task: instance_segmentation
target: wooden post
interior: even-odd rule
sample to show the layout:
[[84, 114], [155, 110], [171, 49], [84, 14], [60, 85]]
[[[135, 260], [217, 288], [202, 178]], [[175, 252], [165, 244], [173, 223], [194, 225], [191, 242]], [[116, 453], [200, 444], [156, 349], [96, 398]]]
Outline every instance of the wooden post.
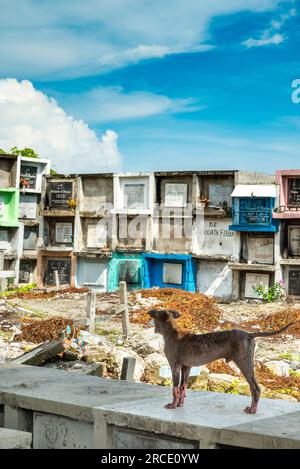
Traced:
[[95, 324], [96, 304], [96, 299], [97, 293], [94, 291], [89, 291], [87, 294], [86, 315], [88, 321], [89, 327], [89, 332], [94, 335], [95, 329]]
[[55, 270], [54, 273], [55, 283], [56, 287], [59, 287], [60, 286], [59, 275], [57, 270]]
[[[7, 279], [3, 277], [1, 277], [0, 280], [0, 291], [3, 292], [6, 290], [7, 284]], [[4, 251], [0, 251], [0, 272], [4, 270]]]
[[133, 381], [134, 375], [135, 366], [136, 362], [136, 358], [132, 357], [125, 357], [123, 360], [121, 374], [121, 380]]
[[127, 296], [127, 287], [126, 282], [123, 281], [119, 283], [120, 295], [120, 299], [121, 307], [123, 311], [122, 316], [122, 328], [123, 334], [126, 338], [129, 336], [130, 332], [130, 328], [128, 311]]

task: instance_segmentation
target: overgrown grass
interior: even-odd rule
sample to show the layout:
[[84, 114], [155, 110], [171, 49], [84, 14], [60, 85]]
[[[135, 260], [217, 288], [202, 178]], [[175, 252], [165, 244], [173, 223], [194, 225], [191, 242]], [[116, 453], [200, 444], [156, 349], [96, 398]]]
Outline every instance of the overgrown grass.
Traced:
[[32, 290], [37, 287], [35, 283], [32, 284], [29, 284], [22, 287], [12, 288], [0, 293], [0, 297], [8, 297], [13, 295], [17, 293], [24, 293]]

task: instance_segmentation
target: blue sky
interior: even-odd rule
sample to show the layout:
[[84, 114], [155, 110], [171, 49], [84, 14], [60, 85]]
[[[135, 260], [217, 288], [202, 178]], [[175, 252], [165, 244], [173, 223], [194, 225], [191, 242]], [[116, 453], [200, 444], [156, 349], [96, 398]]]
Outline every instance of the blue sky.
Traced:
[[[18, 144], [36, 147], [43, 155], [52, 157], [56, 168], [71, 171], [118, 169], [126, 171], [144, 171], [180, 169], [241, 169], [271, 172], [282, 167], [299, 168], [300, 120], [300, 105], [291, 101], [291, 82], [300, 77], [300, 37], [298, 1], [256, 0], [213, 0], [202, 2], [198, 0], [168, 0], [164, 2], [136, 0], [37, 1], [31, 0], [0, 0], [4, 20], [0, 40], [0, 79], [29, 80], [34, 89], [27, 107], [36, 118], [22, 121], [20, 104], [15, 102], [15, 86], [4, 84], [5, 114], [10, 116], [9, 124], [0, 134], [0, 148], [11, 143], [13, 135]], [[56, 123], [53, 107], [37, 98], [37, 91], [56, 100], [57, 108], [74, 119], [74, 123]], [[50, 115], [54, 130], [61, 126], [62, 132], [53, 130], [49, 136], [45, 114]], [[22, 87], [17, 93], [28, 96], [29, 92]], [[80, 125], [81, 119], [88, 127], [89, 135]], [[12, 13], [18, 4], [18, 18]], [[0, 111], [1, 107], [1, 85], [0, 81]]]

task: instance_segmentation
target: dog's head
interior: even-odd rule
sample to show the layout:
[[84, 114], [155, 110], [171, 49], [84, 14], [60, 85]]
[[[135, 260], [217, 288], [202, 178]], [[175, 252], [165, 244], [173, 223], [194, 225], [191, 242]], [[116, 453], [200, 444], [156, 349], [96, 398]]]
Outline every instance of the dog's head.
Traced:
[[155, 331], [155, 333], [161, 333], [163, 332], [163, 328], [167, 321], [176, 319], [181, 316], [180, 315], [177, 311], [167, 310], [157, 310], [153, 309], [153, 310], [148, 311], [149, 316], [154, 319]]

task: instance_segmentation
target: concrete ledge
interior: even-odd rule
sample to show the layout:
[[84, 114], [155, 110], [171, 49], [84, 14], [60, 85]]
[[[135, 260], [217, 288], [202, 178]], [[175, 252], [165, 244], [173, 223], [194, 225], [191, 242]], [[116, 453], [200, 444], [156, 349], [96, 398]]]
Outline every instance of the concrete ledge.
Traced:
[[228, 263], [229, 267], [233, 270], [248, 271], [260, 271], [273, 272], [277, 269], [274, 265], [262, 264], [256, 264], [238, 263]]
[[172, 410], [165, 409], [164, 405], [171, 400], [171, 388], [81, 375], [52, 369], [9, 364], [0, 365], [0, 416], [6, 428], [31, 432], [33, 436], [33, 448], [144, 448], [148, 449], [217, 448], [221, 445], [250, 448], [300, 448], [300, 403], [266, 399], [261, 399], [257, 415], [244, 414], [243, 410], [250, 402], [250, 397], [202, 391], [188, 391], [185, 407]]
[[281, 259], [280, 262], [281, 265], [295, 265], [300, 266], [300, 258], [296, 258], [294, 259]]
[[[242, 411], [249, 403], [250, 397], [208, 392], [195, 392], [189, 391], [185, 407], [172, 410], [164, 409], [165, 402], [160, 399], [150, 399], [108, 406], [106, 405], [94, 410], [95, 428], [100, 427], [103, 435], [103, 420], [107, 425], [107, 448], [125, 449], [126, 431], [130, 431], [138, 436], [141, 431], [146, 433], [144, 440], [138, 448], [147, 448], [147, 439], [156, 435], [158, 441], [166, 437], [178, 443], [180, 448], [184, 448], [187, 440], [195, 448], [219, 447], [220, 443], [237, 447], [260, 448], [300, 447], [300, 404], [268, 399], [261, 400], [257, 415], [248, 415]], [[277, 431], [273, 431], [273, 421], [277, 422]], [[290, 428], [291, 436], [287, 433], [286, 428]], [[154, 448], [166, 448], [158, 445]], [[250, 431], [252, 438], [247, 438]], [[293, 416], [298, 415], [298, 420]]]
[[31, 446], [32, 438], [32, 434], [27, 432], [20, 431], [2, 428], [0, 428], [0, 449], [29, 449]]

